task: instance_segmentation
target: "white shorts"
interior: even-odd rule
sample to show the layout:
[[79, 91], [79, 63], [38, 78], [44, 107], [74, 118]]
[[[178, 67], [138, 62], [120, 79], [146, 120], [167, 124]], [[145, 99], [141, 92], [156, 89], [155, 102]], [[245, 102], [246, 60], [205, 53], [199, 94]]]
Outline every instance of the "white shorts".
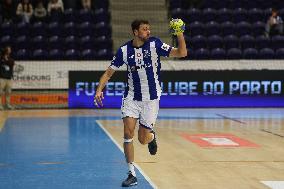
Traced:
[[158, 99], [146, 101], [137, 101], [127, 98], [123, 98], [122, 103], [121, 109], [122, 111], [122, 118], [127, 117], [131, 117], [139, 119], [139, 124], [146, 128], [151, 129], [153, 129], [153, 127], [156, 121], [158, 115], [159, 107], [159, 101]]

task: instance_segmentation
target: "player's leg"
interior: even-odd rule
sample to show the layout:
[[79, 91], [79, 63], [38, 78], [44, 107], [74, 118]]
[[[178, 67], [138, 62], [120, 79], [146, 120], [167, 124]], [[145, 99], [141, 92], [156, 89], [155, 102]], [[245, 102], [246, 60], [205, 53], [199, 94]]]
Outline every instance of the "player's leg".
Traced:
[[134, 147], [133, 142], [135, 126], [138, 119], [130, 117], [125, 117], [123, 118], [124, 128], [124, 145], [123, 143], [124, 148], [124, 152], [127, 164], [129, 169], [128, 176], [122, 183], [122, 187], [127, 187], [135, 185], [137, 185], [137, 180], [134, 165]]
[[11, 101], [10, 96], [12, 92], [12, 80], [6, 80], [6, 88], [5, 92], [6, 96], [6, 104], [8, 109], [13, 109], [15, 108], [11, 105]]
[[157, 118], [159, 107], [159, 100], [153, 100], [146, 102], [141, 102], [143, 103], [142, 107], [142, 111], [139, 123], [138, 138], [141, 144], [148, 144], [148, 148], [151, 155], [155, 155], [157, 151], [157, 148], [156, 135], [153, 129], [154, 126]]
[[145, 127], [145, 125], [142, 125], [140, 122], [138, 133], [138, 139], [140, 143], [144, 145], [150, 143], [154, 138], [153, 131], [152, 133], [153, 129], [151, 128]]
[[134, 151], [133, 140], [135, 127], [137, 120], [136, 118], [129, 117], [125, 117], [124, 119], [123, 117], [124, 129], [124, 151], [127, 164], [128, 163], [132, 163], [134, 160]]
[[122, 187], [127, 187], [132, 186], [137, 184], [137, 180], [135, 171], [134, 166], [134, 148], [133, 144], [134, 132], [137, 121], [139, 117], [139, 109], [135, 102], [135, 101], [127, 99], [123, 99], [122, 110], [122, 115], [124, 126], [124, 145], [123, 143], [126, 161], [128, 165], [129, 170], [128, 177], [122, 183]]
[[145, 128], [140, 123], [139, 130], [139, 139], [140, 143], [144, 145], [144, 144], [148, 144], [148, 148], [149, 152], [151, 155], [155, 155], [157, 152], [157, 148], [158, 148], [156, 140], [156, 135], [154, 130], [153, 129], [149, 129]]

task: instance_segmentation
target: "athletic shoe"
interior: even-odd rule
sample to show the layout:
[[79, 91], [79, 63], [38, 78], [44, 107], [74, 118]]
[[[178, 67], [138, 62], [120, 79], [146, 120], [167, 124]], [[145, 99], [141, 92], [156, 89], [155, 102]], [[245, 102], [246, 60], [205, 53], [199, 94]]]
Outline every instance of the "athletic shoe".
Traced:
[[137, 178], [132, 175], [130, 171], [128, 174], [128, 175], [127, 179], [122, 182], [122, 187], [128, 187], [137, 185]]
[[154, 134], [154, 139], [149, 143], [148, 144], [148, 149], [151, 155], [155, 155], [157, 151], [158, 146], [157, 148], [156, 136], [155, 132], [153, 130], [150, 132]]

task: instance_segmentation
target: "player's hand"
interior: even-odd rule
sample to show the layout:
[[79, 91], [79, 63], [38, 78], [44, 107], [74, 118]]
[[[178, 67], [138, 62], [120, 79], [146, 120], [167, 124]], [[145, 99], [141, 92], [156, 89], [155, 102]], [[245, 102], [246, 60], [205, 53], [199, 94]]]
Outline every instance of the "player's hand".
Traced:
[[95, 96], [94, 99], [94, 104], [98, 107], [102, 107], [103, 105], [102, 100], [104, 99], [103, 92], [99, 91], [97, 91]]
[[170, 22], [170, 30], [173, 36], [174, 35], [178, 35], [184, 32], [185, 30], [185, 23], [180, 19], [172, 19]]

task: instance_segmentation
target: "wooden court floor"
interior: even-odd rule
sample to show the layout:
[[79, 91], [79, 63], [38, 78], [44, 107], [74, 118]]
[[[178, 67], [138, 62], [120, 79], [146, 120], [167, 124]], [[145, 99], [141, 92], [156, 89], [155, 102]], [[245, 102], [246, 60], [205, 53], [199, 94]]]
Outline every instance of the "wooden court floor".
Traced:
[[[135, 162], [150, 180], [153, 188], [171, 189], [284, 189], [284, 109], [161, 109], [159, 115], [159, 117], [155, 126], [158, 140], [158, 152], [156, 156], [150, 156], [146, 147], [138, 143], [137, 132], [134, 139], [135, 147]], [[95, 117], [100, 118], [97, 122], [107, 133], [115, 143], [122, 147], [123, 126], [120, 118], [120, 110], [17, 110], [13, 111], [4, 111], [0, 112], [0, 133], [7, 118], [36, 117], [67, 117], [78, 116]]]

